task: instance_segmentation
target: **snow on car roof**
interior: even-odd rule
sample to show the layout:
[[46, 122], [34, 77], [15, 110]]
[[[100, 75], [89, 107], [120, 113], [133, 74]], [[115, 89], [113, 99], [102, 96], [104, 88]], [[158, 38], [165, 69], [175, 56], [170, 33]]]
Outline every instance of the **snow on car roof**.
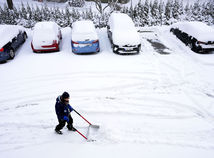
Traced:
[[93, 40], [97, 40], [98, 38], [98, 36], [94, 25], [92, 21], [88, 20], [80, 20], [82, 21], [77, 21], [72, 24], [72, 40], [74, 41], [78, 41]]
[[36, 24], [34, 28], [33, 39], [34, 43], [35, 41], [48, 40], [52, 40], [57, 39], [57, 35], [59, 26], [54, 22], [52, 22], [42, 21], [44, 22], [40, 22], [36, 23]]
[[39, 22], [35, 24], [35, 29], [39, 28], [43, 28], [47, 29], [45, 28], [49, 29], [53, 29], [58, 28], [58, 25], [54, 22], [53, 22], [49, 21], [51, 22], [45, 21], [41, 22]]
[[24, 31], [24, 28], [20, 26], [14, 25], [0, 25], [0, 37], [1, 35], [0, 42], [0, 48], [4, 47], [4, 45], [6, 45], [10, 40], [11, 42], [13, 38], [18, 35], [18, 34], [20, 30], [23, 31]]
[[96, 32], [93, 22], [89, 20], [80, 20], [82, 21], [77, 21], [72, 24], [72, 33], [83, 34], [88, 33], [92, 33]]
[[116, 29], [120, 29], [118, 30], [125, 29], [131, 29], [135, 27], [135, 26], [132, 20], [127, 14], [121, 13], [112, 13], [110, 16], [109, 20], [109, 24], [113, 30]]
[[214, 30], [213, 28], [209, 26], [204, 23], [196, 21], [191, 21], [193, 22], [179, 22], [172, 25], [173, 28], [180, 28], [178, 29], [184, 32], [185, 32], [193, 37], [195, 37], [197, 40], [205, 42], [210, 41], [214, 41]]

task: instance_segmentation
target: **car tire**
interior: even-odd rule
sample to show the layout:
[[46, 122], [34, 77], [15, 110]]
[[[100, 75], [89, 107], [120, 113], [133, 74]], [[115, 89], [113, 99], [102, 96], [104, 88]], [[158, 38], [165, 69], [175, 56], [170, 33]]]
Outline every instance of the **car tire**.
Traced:
[[25, 33], [24, 32], [23, 39], [24, 37], [24, 42], [25, 42], [27, 38], [27, 34]]
[[9, 52], [9, 59], [14, 59], [15, 55], [15, 51], [12, 49], [10, 49]]
[[193, 50], [193, 46], [192, 41], [191, 41], [187, 43], [187, 46], [192, 50]]

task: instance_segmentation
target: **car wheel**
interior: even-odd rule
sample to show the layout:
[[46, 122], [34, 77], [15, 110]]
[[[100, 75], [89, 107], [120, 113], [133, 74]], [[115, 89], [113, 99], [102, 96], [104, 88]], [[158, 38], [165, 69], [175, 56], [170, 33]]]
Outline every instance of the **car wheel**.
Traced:
[[9, 54], [10, 59], [14, 59], [15, 55], [15, 53], [13, 49], [10, 49]]

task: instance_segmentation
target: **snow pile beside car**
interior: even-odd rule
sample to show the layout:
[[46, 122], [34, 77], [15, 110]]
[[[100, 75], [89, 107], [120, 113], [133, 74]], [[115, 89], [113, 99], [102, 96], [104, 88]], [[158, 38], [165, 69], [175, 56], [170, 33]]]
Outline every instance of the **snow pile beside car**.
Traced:
[[173, 28], [179, 28], [181, 31], [186, 32], [193, 37], [194, 37], [201, 41], [206, 42], [210, 41], [214, 41], [214, 30], [213, 28], [209, 26], [204, 23], [196, 21], [192, 21], [194, 22], [179, 22], [172, 25]]
[[19, 34], [19, 31], [24, 31], [24, 28], [20, 26], [10, 25], [0, 25], [0, 36], [1, 34], [0, 43], [0, 48], [1, 48], [9, 42], [7, 41], [11, 41], [12, 43], [12, 39]]

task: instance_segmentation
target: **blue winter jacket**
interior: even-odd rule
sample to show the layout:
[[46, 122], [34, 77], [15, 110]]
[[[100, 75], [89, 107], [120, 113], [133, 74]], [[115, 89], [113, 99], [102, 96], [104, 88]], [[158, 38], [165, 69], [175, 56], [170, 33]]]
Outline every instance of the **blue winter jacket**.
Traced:
[[58, 119], [61, 120], [65, 117], [63, 116], [67, 116], [68, 117], [71, 111], [72, 113], [73, 109], [68, 103], [67, 105], [62, 102], [60, 98], [60, 97], [61, 96], [57, 97], [55, 107], [55, 109]]

